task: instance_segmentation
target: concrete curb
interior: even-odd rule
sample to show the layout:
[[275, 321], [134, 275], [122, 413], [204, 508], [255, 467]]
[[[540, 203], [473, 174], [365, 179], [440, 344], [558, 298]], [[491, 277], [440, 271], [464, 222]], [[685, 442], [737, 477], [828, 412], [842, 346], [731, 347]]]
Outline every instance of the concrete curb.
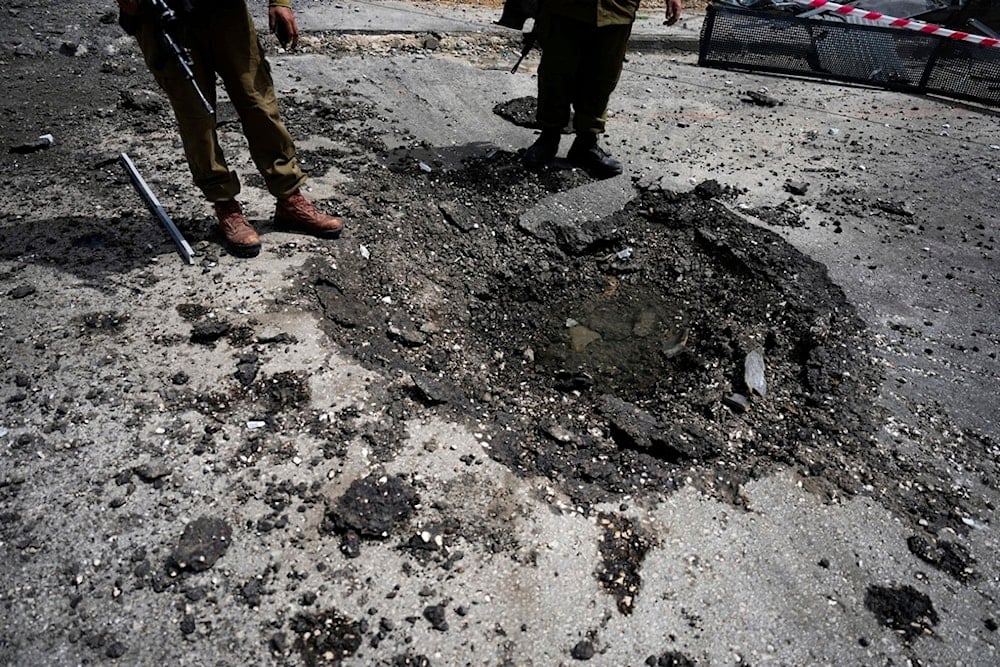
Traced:
[[673, 51], [698, 52], [700, 47], [700, 37], [696, 35], [664, 35], [640, 34], [631, 36], [629, 42], [629, 50], [644, 52], [660, 52]]
[[[518, 40], [522, 31], [498, 25], [499, 9], [478, 8], [469, 6], [441, 7], [432, 12], [411, 3], [389, 0], [379, 2], [355, 1], [335, 4], [304, 5], [298, 12], [300, 19], [300, 31], [305, 34], [348, 35], [405, 35], [433, 33], [505, 35]], [[629, 43], [631, 50], [648, 52], [665, 51], [697, 51], [704, 16], [700, 14], [687, 15], [673, 26], [664, 26], [661, 15], [641, 14], [635, 21]]]
[[[629, 40], [629, 49], [638, 52], [666, 52], [671, 51], [698, 52], [700, 45], [700, 38], [696, 35], [673, 35], [633, 34]], [[428, 29], [348, 29], [303, 31], [304, 34], [381, 36], [396, 35], [421, 34], [435, 32], [453, 34], [485, 34], [489, 33], [502, 34], [512, 33], [509, 29], [499, 27], [495, 30], [485, 29], [470, 30]], [[512, 39], [518, 36], [511, 34]]]

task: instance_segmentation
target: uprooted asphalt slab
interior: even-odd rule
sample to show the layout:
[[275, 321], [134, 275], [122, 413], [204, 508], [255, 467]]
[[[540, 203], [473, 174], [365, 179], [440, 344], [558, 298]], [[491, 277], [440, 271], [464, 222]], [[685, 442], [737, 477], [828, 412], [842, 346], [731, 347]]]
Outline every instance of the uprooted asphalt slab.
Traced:
[[[519, 37], [455, 9], [413, 5], [411, 31], [388, 32], [381, 5], [298, 3], [305, 36], [299, 53], [271, 55], [286, 120], [311, 175], [310, 196], [349, 220], [342, 240], [319, 241], [272, 230], [270, 201], [252, 170], [230, 106], [220, 105], [222, 137], [245, 181], [243, 200], [265, 237], [262, 255], [250, 262], [225, 255], [188, 177], [167, 107], [100, 2], [87, 3], [70, 25], [50, 4], [6, 8], [2, 141], [10, 148], [52, 132], [56, 143], [5, 155], [0, 230], [4, 293], [0, 495], [2, 653], [5, 664], [575, 664], [996, 664], [997, 441], [995, 141], [997, 120], [991, 110], [868, 89], [699, 69], [690, 50], [632, 52], [613, 102], [605, 145], [627, 163], [623, 177], [598, 182], [560, 162], [538, 173], [522, 169], [516, 151], [529, 144], [537, 53], [510, 75]], [[184, 267], [114, 161], [128, 151], [198, 253], [195, 266]], [[364, 9], [379, 29], [354, 28], [337, 13]], [[415, 25], [438, 14], [447, 30]]]

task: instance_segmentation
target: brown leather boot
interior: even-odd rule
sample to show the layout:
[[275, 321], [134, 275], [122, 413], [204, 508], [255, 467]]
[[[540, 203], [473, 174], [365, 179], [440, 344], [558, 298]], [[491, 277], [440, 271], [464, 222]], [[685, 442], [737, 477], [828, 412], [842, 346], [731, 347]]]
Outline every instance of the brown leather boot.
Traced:
[[244, 215], [240, 203], [233, 199], [214, 203], [215, 212], [219, 222], [219, 228], [223, 236], [224, 245], [229, 252], [235, 256], [247, 258], [257, 256], [261, 249], [260, 239], [255, 229], [248, 221]]
[[342, 219], [322, 213], [297, 190], [292, 196], [278, 200], [274, 217], [275, 227], [306, 233], [322, 238], [338, 238], [344, 226]]

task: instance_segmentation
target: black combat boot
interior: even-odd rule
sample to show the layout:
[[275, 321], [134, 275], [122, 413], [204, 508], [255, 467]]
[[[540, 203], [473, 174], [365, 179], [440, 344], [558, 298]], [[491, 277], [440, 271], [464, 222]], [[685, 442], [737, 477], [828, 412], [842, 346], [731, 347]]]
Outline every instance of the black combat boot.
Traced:
[[523, 161], [525, 165], [530, 168], [537, 168], [542, 166], [552, 160], [557, 154], [562, 131], [551, 129], [543, 129], [538, 139], [529, 147], [525, 151], [523, 155]]
[[579, 133], [576, 137], [567, 155], [567, 159], [574, 165], [586, 171], [593, 177], [602, 179], [616, 176], [622, 173], [622, 164], [597, 145], [597, 136], [590, 133]]

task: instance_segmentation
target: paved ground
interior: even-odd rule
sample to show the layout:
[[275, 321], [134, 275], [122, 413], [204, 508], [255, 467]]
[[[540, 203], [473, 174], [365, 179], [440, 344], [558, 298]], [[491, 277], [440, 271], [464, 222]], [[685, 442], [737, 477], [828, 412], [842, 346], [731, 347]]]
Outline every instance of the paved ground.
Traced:
[[[419, 565], [393, 541], [365, 544], [361, 557], [346, 561], [334, 539], [316, 537], [323, 512], [313, 507], [292, 515], [291, 539], [240, 528], [268, 511], [262, 498], [239, 501], [239, 485], [213, 476], [227, 465], [221, 456], [172, 457], [173, 480], [161, 490], [141, 483], [135, 495], [152, 497], [146, 509], [116, 523], [103, 491], [75, 488], [58, 502], [26, 485], [19, 507], [59, 507], [54, 523], [91, 521], [120, 530], [106, 539], [50, 547], [74, 567], [27, 558], [3, 585], [5, 664], [230, 664], [309, 663], [307, 652], [295, 650], [286, 620], [302, 610], [333, 609], [366, 622], [365, 641], [342, 664], [608, 665], [675, 664], [722, 665], [997, 665], [998, 441], [997, 296], [997, 116], [993, 110], [871, 89], [702, 69], [696, 65], [697, 16], [668, 29], [652, 14], [637, 23], [633, 50], [612, 105], [607, 146], [626, 161], [626, 175], [551, 195], [526, 214], [597, 218], [618, 209], [644, 184], [684, 193], [712, 178], [738, 193], [726, 205], [823, 263], [868, 325], [887, 378], [877, 401], [887, 410], [881, 445], [901, 462], [917, 449], [940, 451], [938, 465], [898, 481], [901, 489], [948, 487], [966, 499], [960, 507], [940, 509], [959, 527], [936, 530], [940, 545], [959, 545], [970, 576], [919, 557], [911, 541], [940, 516], [915, 525], [889, 510], [883, 497], [900, 489], [867, 489], [850, 497], [819, 494], [807, 478], [788, 469], [743, 485], [740, 503], [722, 503], [687, 487], [662, 499], [631, 497], [582, 511], [549, 479], [518, 477], [490, 457], [490, 434], [430, 412], [412, 417], [397, 456], [376, 465], [364, 444], [354, 443], [317, 483], [330, 499], [373, 470], [418, 481], [430, 502], [414, 523], [449, 518], [510, 539], [502, 545], [467, 542], [460, 560]], [[390, 2], [298, 1], [305, 37], [302, 52], [273, 57], [276, 82], [289, 103], [348, 88], [382, 114], [375, 129], [389, 145], [418, 146], [443, 163], [495, 147], [511, 151], [530, 144], [535, 134], [495, 115], [494, 105], [534, 93], [537, 52], [512, 76], [516, 49], [397, 49], [387, 35], [432, 33], [478, 44], [510, 32], [492, 25], [496, 10]], [[207, 274], [177, 271], [167, 250], [144, 275], [177, 300], [211, 293], [219, 313], [252, 313], [266, 330], [289, 334], [298, 342], [274, 353], [265, 371], [315, 367], [313, 401], [331, 412], [348, 404], [375, 415], [394, 379], [364, 369], [291, 303], [276, 313], [260, 294], [290, 289], [299, 273], [277, 255], [252, 263], [223, 260]], [[161, 533], [160, 554], [177, 540], [178, 526], [206, 511], [229, 517], [236, 530], [232, 546], [211, 570], [192, 574], [166, 593], [133, 590], [126, 550]], [[642, 587], [627, 615], [597, 582], [605, 515], [624, 516], [651, 539], [641, 563]], [[39, 314], [16, 312], [3, 355], [12, 376]], [[121, 469], [118, 450], [100, 453], [87, 466], [57, 458], [45, 475], [67, 485], [99, 464]], [[305, 478], [312, 440], [303, 435], [296, 458], [276, 461], [256, 477]], [[79, 278], [30, 263], [25, 274], [57, 294], [79, 289]], [[96, 440], [131, 442], [131, 432], [95, 420], [78, 425]], [[200, 358], [191, 383], [225, 374], [221, 352]], [[313, 197], [334, 196], [343, 184], [334, 169], [311, 179]], [[183, 167], [163, 156], [158, 163], [173, 191], [187, 188]], [[250, 184], [246, 204], [258, 216], [268, 208], [266, 195]], [[746, 101], [747, 90], [764, 90], [783, 104], [764, 108]], [[300, 147], [325, 146], [332, 140], [300, 127]], [[0, 428], [13, 452], [16, 415], [10, 406]], [[103, 628], [124, 643], [85, 642], [89, 628]], [[248, 605], [246, 588], [255, 581], [273, 593]], [[162, 327], [183, 328], [164, 295]], [[166, 438], [153, 415], [143, 426], [150, 441]], [[177, 364], [175, 348], [153, 350], [158, 364]], [[142, 151], [148, 135], [109, 139]], [[787, 181], [807, 183], [805, 195], [790, 194]], [[360, 252], [349, 232], [337, 247]], [[304, 591], [319, 596], [319, 602], [297, 602]], [[107, 474], [93, 489], [116, 488]], [[58, 568], [58, 590], [45, 577]], [[273, 245], [294, 241], [272, 232]], [[4, 485], [19, 472], [4, 469]]]
[[[628, 175], [581, 189], [559, 200], [582, 217], [600, 216], [629, 196], [632, 182], [656, 182], [683, 191], [708, 178], [743, 189], [735, 208], [750, 210], [792, 200], [783, 186], [789, 179], [809, 182], [811, 196], [793, 201], [805, 226], [784, 228], [785, 238], [824, 263], [873, 328], [889, 371], [883, 399], [906, 422], [925, 405], [944, 404], [957, 424], [996, 436], [997, 367], [995, 238], [998, 217], [990, 192], [994, 189], [997, 119], [991, 110], [868, 89], [699, 69], [695, 63], [699, 15], [669, 29], [652, 15], [637, 22], [633, 50], [614, 101], [607, 144], [627, 159]], [[519, 626], [511, 664], [558, 664], [578, 639], [592, 637], [601, 652], [593, 661], [605, 665], [636, 664], [647, 656], [675, 648], [705, 664], [803, 665], [808, 664], [991, 664], [997, 660], [995, 634], [982, 621], [996, 614], [996, 517], [988, 502], [979, 518], [988, 527], [963, 536], [984, 567], [984, 577], [975, 587], [958, 586], [916, 559], [906, 546], [908, 530], [870, 498], [822, 504], [792, 476], [782, 475], [750, 485], [745, 514], [686, 491], [642, 514], [661, 541], [643, 562], [644, 594], [631, 617], [616, 616], [583, 581], [593, 566], [593, 522], [530, 512], [525, 522], [538, 548], [539, 568], [492, 566], [471, 576], [467, 586], [484, 600], [509, 600], [515, 590], [521, 603], [494, 608], [483, 618]], [[507, 61], [475, 69], [448, 58], [330, 61], [305, 55], [281, 61], [279, 71], [295, 77], [296, 85], [323, 86], [362, 72], [356, 90], [391, 109], [393, 118], [446, 156], [450, 147], [487, 143], [512, 150], [532, 142], [533, 133], [502, 122], [490, 113], [494, 104], [534, 92], [535, 53], [518, 76], [506, 72]], [[451, 30], [494, 31], [491, 11], [345, 3], [334, 7], [304, 7], [303, 24], [313, 30], [394, 31], [399, 21], [417, 31]], [[914, 585], [948, 608], [950, 620], [933, 629], [935, 636], [907, 645], [892, 631], [881, 630], [865, 607], [866, 588], [873, 582]], [[877, 201], [906, 202], [916, 217], [881, 224]], [[742, 93], [763, 89], [784, 103], [773, 109], [754, 107]], [[826, 206], [841, 192], [868, 193], [861, 208]], [[464, 647], [441, 650], [444, 664], [476, 662]]]

